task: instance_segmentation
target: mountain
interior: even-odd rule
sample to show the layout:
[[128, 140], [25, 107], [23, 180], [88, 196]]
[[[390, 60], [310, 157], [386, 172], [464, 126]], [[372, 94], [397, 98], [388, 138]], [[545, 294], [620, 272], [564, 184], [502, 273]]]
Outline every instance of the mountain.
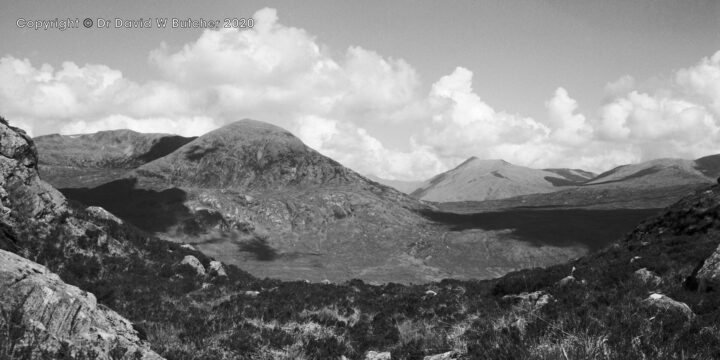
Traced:
[[419, 199], [437, 202], [468, 201], [477, 201], [507, 198], [520, 195], [558, 191], [563, 186], [575, 185], [586, 180], [587, 173], [580, 171], [575, 171], [558, 169], [554, 170], [540, 170], [514, 165], [502, 160], [483, 160], [472, 157], [455, 168], [434, 177], [427, 181], [410, 195]]
[[[128, 170], [169, 154], [178, 148], [194, 139], [168, 134], [148, 134], [140, 133], [129, 130], [110, 130], [92, 134], [62, 135], [54, 134], [37, 137], [33, 139], [40, 155], [39, 162], [39, 169], [45, 180], [58, 187], [90, 187], [121, 178]], [[63, 179], [73, 178], [73, 182], [63, 182]]]
[[433, 220], [429, 215], [434, 208], [396, 190], [368, 179], [309, 148], [289, 132], [273, 125], [251, 120], [242, 120], [210, 132], [187, 143], [165, 156], [139, 166], [120, 179], [91, 188], [65, 188], [61, 191], [70, 199], [89, 205], [101, 206], [126, 221], [166, 240], [191, 244], [207, 255], [227, 263], [237, 265], [257, 276], [294, 280], [298, 279], [339, 281], [354, 278], [380, 282], [420, 282], [448, 277], [467, 278], [496, 277], [514, 269], [560, 262], [587, 252], [588, 247], [579, 242], [548, 244], [515, 237], [512, 229], [457, 228], [454, 223]]
[[367, 186], [371, 186], [366, 179], [304, 145], [300, 140], [284, 129], [269, 124], [251, 120], [243, 120], [228, 125], [204, 135], [184, 145], [168, 155], [143, 165], [136, 170], [139, 175], [177, 186], [247, 190], [264, 190], [285, 187], [298, 187], [318, 185], [345, 185], [357, 182]]
[[663, 158], [649, 161], [637, 164], [625, 165], [617, 167], [601, 174], [586, 183], [586, 186], [594, 186], [601, 185], [606, 187], [643, 188], [672, 186], [696, 183], [710, 183], [715, 180], [709, 177], [699, 170], [697, 162], [692, 160]]
[[424, 181], [414, 181], [392, 180], [385, 179], [377, 176], [372, 175], [368, 175], [367, 178], [371, 180], [386, 186], [394, 188], [399, 191], [406, 194], [410, 194], [422, 185]]

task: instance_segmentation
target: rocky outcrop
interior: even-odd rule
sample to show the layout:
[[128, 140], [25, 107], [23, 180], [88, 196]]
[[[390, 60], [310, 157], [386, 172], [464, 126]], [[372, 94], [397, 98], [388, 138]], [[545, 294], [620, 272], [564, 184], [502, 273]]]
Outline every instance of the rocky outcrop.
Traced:
[[219, 261], [211, 261], [209, 265], [208, 273], [213, 276], [223, 277], [227, 277], [227, 274], [221, 262]]
[[27, 221], [35, 222], [38, 230], [42, 230], [42, 225], [47, 224], [65, 213], [67, 209], [65, 198], [50, 185], [40, 180], [37, 167], [38, 161], [36, 148], [31, 138], [22, 130], [11, 126], [4, 119], [0, 118], [0, 159], [0, 219], [12, 225]]
[[694, 317], [695, 315], [690, 307], [686, 304], [675, 300], [665, 295], [657, 293], [652, 293], [648, 298], [644, 300], [647, 304], [664, 311], [676, 311], [684, 315], [688, 318]]
[[443, 353], [434, 355], [426, 356], [425, 355], [424, 360], [443, 360], [458, 359], [460, 358], [460, 354], [458, 352], [454, 351], [450, 351]]
[[196, 257], [191, 255], [186, 255], [180, 264], [183, 265], [187, 265], [194, 269], [196, 271], [197, 275], [203, 276], [206, 274], [206, 270], [202, 264]]
[[717, 290], [720, 289], [720, 245], [714, 252], [714, 253], [705, 260], [702, 266], [695, 276], [700, 290], [705, 291]]
[[141, 340], [130, 322], [113, 311], [98, 304], [94, 295], [67, 284], [43, 266], [11, 253], [0, 250], [0, 308], [5, 316], [0, 319], [0, 324], [18, 331], [14, 335], [15, 347], [30, 346], [34, 355], [30, 358], [52, 358], [59, 350], [70, 351], [72, 357], [80, 355], [95, 359], [163, 359], [158, 355], [149, 349], [149, 345]]
[[90, 215], [97, 219], [114, 222], [117, 224], [123, 224], [123, 221], [119, 218], [101, 207], [95, 206], [90, 206], [85, 209]]

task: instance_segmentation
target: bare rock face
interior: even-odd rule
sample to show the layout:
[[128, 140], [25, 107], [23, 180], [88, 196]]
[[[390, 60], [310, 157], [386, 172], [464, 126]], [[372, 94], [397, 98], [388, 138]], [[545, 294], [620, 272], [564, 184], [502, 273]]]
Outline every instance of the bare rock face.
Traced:
[[0, 323], [9, 321], [9, 326], [20, 330], [21, 334], [16, 340], [18, 345], [26, 344], [33, 349], [33, 358], [48, 358], [62, 349], [69, 351], [72, 357], [81, 355], [96, 359], [163, 359], [150, 349], [149, 345], [141, 340], [130, 322], [113, 311], [97, 304], [95, 296], [65, 283], [55, 274], [50, 272], [43, 266], [11, 253], [0, 250], [0, 308], [3, 314], [12, 314], [0, 319]]
[[67, 210], [66, 201], [62, 194], [46, 183], [40, 180], [37, 168], [38, 160], [36, 148], [32, 140], [23, 130], [10, 126], [4, 119], [0, 118], [0, 159], [0, 219], [12, 225], [16, 224], [20, 221], [33, 221], [40, 225], [45, 224], [57, 218]]
[[701, 290], [715, 290], [720, 289], [720, 247], [718, 247], [711, 256], [706, 259], [696, 276], [699, 286]]

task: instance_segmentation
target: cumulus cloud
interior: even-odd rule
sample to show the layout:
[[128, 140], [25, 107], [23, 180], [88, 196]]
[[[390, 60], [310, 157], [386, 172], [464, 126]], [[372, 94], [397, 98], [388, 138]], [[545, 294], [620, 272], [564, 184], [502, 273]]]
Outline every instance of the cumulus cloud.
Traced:
[[[570, 90], [559, 86], [545, 101], [546, 115], [534, 118], [494, 108], [473, 90], [473, 71], [460, 67], [433, 83], [429, 92], [424, 93], [416, 70], [408, 62], [353, 45], [338, 56], [306, 31], [280, 23], [276, 10], [267, 8], [254, 13], [255, 28], [206, 30], [194, 41], [176, 49], [164, 43], [149, 54], [150, 63], [162, 74], [162, 81], [139, 82], [128, 79], [119, 70], [96, 64], [63, 63], [57, 69], [47, 64], [32, 65], [29, 60], [6, 56], [0, 59], [0, 112], [35, 135], [57, 132], [75, 134], [123, 127], [146, 132], [166, 132], [196, 136], [240, 118], [255, 118], [287, 128], [313, 148], [362, 173], [394, 179], [426, 179], [470, 157], [501, 158], [516, 164], [534, 167], [577, 167], [600, 172], [616, 165], [664, 156], [693, 158], [720, 151], [720, 52], [676, 73], [665, 88], [637, 90], [635, 79], [628, 75], [606, 84], [604, 104], [595, 112], [582, 114]], [[370, 129], [380, 129], [386, 121], [406, 127], [406, 142], [401, 150], [382, 143]]]

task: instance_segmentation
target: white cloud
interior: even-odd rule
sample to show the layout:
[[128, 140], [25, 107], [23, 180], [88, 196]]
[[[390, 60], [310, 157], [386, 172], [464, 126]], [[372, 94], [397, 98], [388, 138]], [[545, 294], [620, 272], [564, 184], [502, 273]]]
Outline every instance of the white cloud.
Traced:
[[[499, 158], [521, 165], [536, 167], [577, 167], [600, 171], [624, 163], [641, 161], [660, 156], [693, 158], [720, 151], [720, 52], [676, 73], [664, 88], [638, 90], [634, 79], [628, 75], [605, 85], [606, 100], [596, 113], [583, 114], [568, 90], [559, 86], [546, 102], [547, 116], [533, 118], [494, 108], [472, 89], [473, 71], [460, 67], [436, 81], [424, 95], [417, 71], [403, 59], [390, 58], [354, 45], [337, 57], [307, 31], [281, 24], [275, 9], [263, 9], [254, 14], [255, 28], [245, 30], [231, 29], [203, 32], [198, 39], [175, 50], [164, 44], [149, 54], [150, 61], [163, 75], [162, 81], [138, 82], [125, 78], [121, 71], [102, 65], [66, 62], [56, 69], [47, 64], [33, 65], [30, 61], [7, 56], [0, 59], [0, 110], [4, 116], [37, 135], [53, 132], [71, 133], [90, 132], [115, 128], [197, 135], [232, 121], [247, 117], [270, 122], [291, 130], [312, 147], [358, 171], [396, 179], [425, 179], [470, 157]], [[381, 129], [386, 121], [406, 127], [407, 144], [402, 151], [385, 145], [369, 129]]]

